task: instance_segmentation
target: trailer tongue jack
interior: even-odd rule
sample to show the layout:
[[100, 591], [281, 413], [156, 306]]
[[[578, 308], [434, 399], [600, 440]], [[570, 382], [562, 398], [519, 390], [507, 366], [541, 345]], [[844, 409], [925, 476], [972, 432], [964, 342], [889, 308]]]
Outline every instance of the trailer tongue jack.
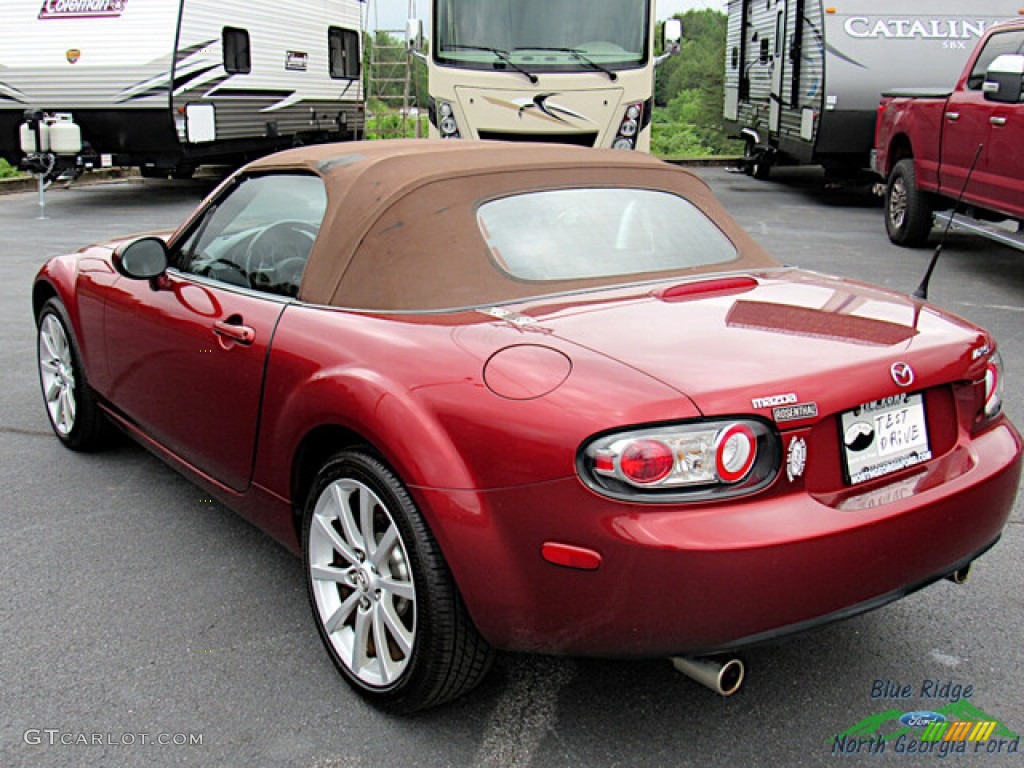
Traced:
[[46, 219], [45, 189], [57, 178], [63, 174], [77, 169], [82, 146], [81, 131], [69, 115], [45, 112], [41, 110], [27, 110], [24, 116], [25, 120], [20, 127], [20, 145], [24, 156], [20, 166], [37, 177], [40, 212], [39, 219]]

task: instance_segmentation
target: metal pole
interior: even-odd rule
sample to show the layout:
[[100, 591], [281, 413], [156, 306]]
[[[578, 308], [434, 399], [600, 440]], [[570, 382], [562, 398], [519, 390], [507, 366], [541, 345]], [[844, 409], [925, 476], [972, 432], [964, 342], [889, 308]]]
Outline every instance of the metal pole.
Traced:
[[45, 174], [37, 174], [39, 202], [40, 215], [36, 218], [39, 220], [47, 220], [46, 212], [45, 189], [46, 189], [45, 178]]

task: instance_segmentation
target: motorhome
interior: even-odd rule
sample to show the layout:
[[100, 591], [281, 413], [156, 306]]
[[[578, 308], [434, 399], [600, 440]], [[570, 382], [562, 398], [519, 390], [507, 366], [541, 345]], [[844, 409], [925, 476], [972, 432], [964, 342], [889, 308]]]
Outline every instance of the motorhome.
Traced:
[[952, 87], [978, 39], [996, 22], [1017, 16], [1021, 3], [992, 0], [966, 4], [959, 0], [922, 0], [884, 4], [867, 0], [838, 0], [826, 4], [818, 0], [728, 0], [724, 119], [734, 135], [745, 141], [744, 166], [748, 173], [764, 179], [775, 164], [820, 164], [833, 175], [848, 175], [869, 167], [877, 110], [882, 92], [905, 87]]
[[654, 0], [591, 0], [583, 5], [579, 0], [498, 0], [482, 3], [472, 0], [433, 0], [429, 53], [427, 59], [430, 100], [430, 136], [444, 138], [470, 138], [569, 143], [588, 146], [649, 150], [653, 100], [655, 11]]
[[190, 175], [200, 163], [237, 162], [295, 144], [354, 138], [362, 134], [365, 116], [361, 75], [361, 2], [357, 0], [276, 0], [267, 3], [250, 0], [2, 0], [0, 10], [0, 156], [15, 164], [29, 154], [36, 171], [53, 173], [99, 166], [140, 166], [146, 175]]

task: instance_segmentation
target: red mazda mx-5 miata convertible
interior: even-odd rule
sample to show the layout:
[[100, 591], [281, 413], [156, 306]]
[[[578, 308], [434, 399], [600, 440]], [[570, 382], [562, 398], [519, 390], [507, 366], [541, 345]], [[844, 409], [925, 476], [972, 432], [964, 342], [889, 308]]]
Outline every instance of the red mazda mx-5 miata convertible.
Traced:
[[739, 229], [696, 176], [640, 154], [556, 146], [399, 141], [304, 147], [259, 160], [229, 177], [176, 232], [98, 245], [48, 261], [33, 284], [39, 368], [46, 408], [57, 438], [76, 451], [97, 448], [115, 425], [302, 556], [318, 633], [343, 676], [370, 701], [394, 711], [411, 711], [452, 699], [482, 679], [495, 648], [584, 655], [678, 657], [676, 665], [727, 691], [739, 684], [741, 667], [691, 663], [877, 607], [946, 576], [957, 577], [998, 539], [1013, 503], [1021, 471], [1021, 438], [1001, 411], [1001, 368], [995, 342], [983, 329], [913, 298], [854, 281], [779, 266]]

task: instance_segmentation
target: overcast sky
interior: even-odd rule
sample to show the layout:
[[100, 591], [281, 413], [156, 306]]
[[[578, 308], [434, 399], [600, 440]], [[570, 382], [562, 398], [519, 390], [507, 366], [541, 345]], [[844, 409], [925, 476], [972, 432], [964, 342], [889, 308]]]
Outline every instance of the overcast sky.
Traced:
[[[408, 7], [408, 0], [370, 0], [368, 4], [368, 22], [370, 27], [391, 30], [404, 30]], [[726, 12], [726, 0], [655, 0], [658, 20], [692, 9], [714, 8]], [[430, 0], [415, 0], [417, 15], [421, 18], [427, 18], [431, 4]]]

